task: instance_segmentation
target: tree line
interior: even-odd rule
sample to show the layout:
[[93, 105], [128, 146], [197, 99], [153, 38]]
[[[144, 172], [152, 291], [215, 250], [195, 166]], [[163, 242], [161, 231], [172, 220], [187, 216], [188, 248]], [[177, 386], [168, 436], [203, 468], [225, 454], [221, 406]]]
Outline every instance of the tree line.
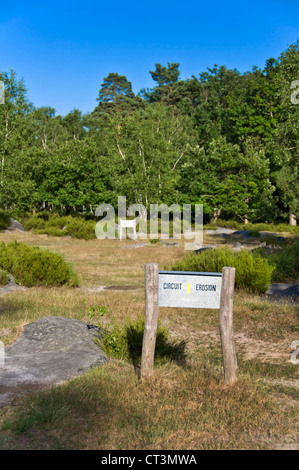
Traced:
[[277, 59], [267, 59], [264, 69], [254, 66], [251, 71], [244, 73], [219, 65], [184, 80], [180, 79], [179, 63], [168, 63], [166, 67], [158, 63], [150, 73], [153, 80], [153, 88], [140, 90], [136, 95], [127, 77], [110, 72], [100, 86], [96, 107], [92, 112], [84, 114], [78, 109], [71, 110], [66, 116], [57, 115], [52, 107], [34, 107], [28, 98], [28, 93], [23, 79], [19, 79], [15, 71], [1, 72], [0, 77], [5, 89], [5, 102], [0, 105], [0, 208], [18, 213], [35, 212], [46, 209], [66, 213], [93, 213], [98, 204], [107, 203], [117, 206], [117, 195], [126, 196], [128, 204], [140, 203], [147, 207], [154, 203], [203, 204], [205, 221], [219, 217], [251, 222], [295, 221], [299, 206], [298, 200], [299, 186], [298, 171], [299, 149], [299, 106], [296, 89], [299, 78], [299, 40], [287, 48]]

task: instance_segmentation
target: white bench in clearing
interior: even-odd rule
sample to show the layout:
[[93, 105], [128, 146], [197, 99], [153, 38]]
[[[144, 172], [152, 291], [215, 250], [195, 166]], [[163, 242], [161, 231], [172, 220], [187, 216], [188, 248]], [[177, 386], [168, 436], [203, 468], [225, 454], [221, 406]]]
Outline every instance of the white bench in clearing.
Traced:
[[134, 241], [137, 237], [136, 230], [136, 219], [131, 220], [121, 219], [117, 222], [119, 222], [119, 226], [118, 235], [119, 239], [122, 240], [122, 233], [123, 229], [129, 228], [133, 228], [133, 237]]

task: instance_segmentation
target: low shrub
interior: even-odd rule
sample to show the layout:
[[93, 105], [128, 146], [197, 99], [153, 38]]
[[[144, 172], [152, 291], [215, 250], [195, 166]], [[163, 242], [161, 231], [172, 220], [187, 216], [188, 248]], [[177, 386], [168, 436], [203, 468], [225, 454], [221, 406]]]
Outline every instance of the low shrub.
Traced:
[[[108, 356], [109, 356], [129, 362], [136, 366], [140, 366], [144, 329], [144, 320], [142, 316], [138, 316], [137, 320], [126, 319], [124, 326], [115, 323], [102, 326], [103, 336], [100, 341], [101, 346]], [[183, 364], [186, 359], [186, 341], [179, 342], [169, 338], [169, 332], [167, 328], [158, 323], [156, 339], [155, 355], [154, 360], [156, 365], [161, 365], [168, 362], [173, 361]]]
[[60, 237], [66, 235], [64, 231], [63, 233], [59, 228], [53, 227], [48, 227], [40, 229], [36, 229], [35, 228], [34, 233], [39, 234], [46, 234], [50, 236]]
[[40, 230], [44, 229], [46, 225], [46, 221], [35, 215], [31, 217], [24, 223], [24, 229], [27, 230]]
[[9, 281], [9, 275], [6, 271], [2, 270], [0, 270], [0, 285], [1, 287], [7, 285]]
[[259, 254], [266, 259], [275, 267], [272, 278], [276, 282], [282, 282], [290, 280], [297, 280], [299, 276], [299, 238], [294, 240], [289, 240], [286, 245], [281, 246], [281, 248], [271, 252], [264, 251], [262, 248], [258, 250]]
[[74, 218], [66, 225], [65, 232], [66, 234], [71, 236], [74, 238], [83, 239], [87, 240], [96, 238], [95, 229], [96, 224], [94, 221], [90, 220], [85, 221], [84, 219]]
[[62, 230], [73, 220], [73, 217], [69, 216], [59, 216], [58, 214], [54, 214], [50, 216], [46, 222], [46, 227], [47, 229], [52, 228], [54, 228]]
[[7, 212], [1, 211], [0, 212], [0, 230], [4, 230], [8, 228], [10, 224], [10, 216]]
[[206, 250], [199, 254], [192, 253], [185, 255], [182, 259], [178, 261], [170, 268], [171, 270], [186, 271], [209, 272], [221, 272], [223, 267], [235, 267], [236, 271], [235, 284], [236, 288], [243, 289], [252, 293], [265, 293], [271, 282], [271, 277], [274, 267], [268, 264], [268, 260], [264, 258], [259, 254], [253, 254], [244, 249], [239, 252], [234, 252], [227, 248], [216, 249]]
[[24, 223], [24, 229], [34, 231], [34, 233], [45, 234], [52, 236], [70, 236], [74, 238], [83, 239], [87, 240], [96, 238], [95, 231], [95, 222], [91, 220], [86, 220], [80, 217], [64, 216], [60, 216], [57, 214], [47, 214], [47, 217], [41, 217], [40, 214], [35, 214]]
[[15, 279], [17, 283], [28, 287], [35, 286], [55, 286], [66, 285], [73, 286], [78, 285], [78, 280], [76, 275], [68, 263], [58, 254], [43, 250], [37, 247], [31, 247], [25, 244], [15, 241], [6, 244], [1, 241], [0, 248], [0, 268], [14, 275]]

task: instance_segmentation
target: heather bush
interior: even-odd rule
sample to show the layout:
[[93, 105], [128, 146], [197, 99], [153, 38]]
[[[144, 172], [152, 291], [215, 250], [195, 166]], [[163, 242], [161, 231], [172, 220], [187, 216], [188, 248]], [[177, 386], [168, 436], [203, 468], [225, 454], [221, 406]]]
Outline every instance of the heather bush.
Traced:
[[44, 250], [37, 247], [30, 247], [25, 244], [14, 241], [5, 245], [3, 241], [0, 245], [0, 268], [14, 275], [15, 279], [17, 283], [28, 287], [35, 286], [56, 286], [67, 285], [74, 286], [78, 284], [78, 280], [70, 265], [63, 259], [61, 255]]
[[6, 271], [2, 270], [0, 270], [0, 285], [1, 287], [7, 285], [9, 281], [9, 275]]
[[52, 236], [69, 236], [80, 239], [92, 239], [96, 238], [95, 229], [96, 222], [91, 220], [86, 220], [80, 217], [64, 216], [60, 216], [57, 214], [51, 214], [46, 217], [41, 217], [39, 213], [31, 217], [25, 222], [24, 227], [25, 230], [31, 230], [39, 234], [46, 234]]
[[96, 224], [94, 221], [90, 220], [85, 221], [87, 220], [77, 218], [73, 218], [66, 226], [65, 231], [66, 234], [71, 236], [74, 238], [83, 239], [87, 240], [96, 238], [95, 229]]
[[294, 240], [289, 240], [286, 244], [275, 250], [267, 252], [262, 249], [257, 250], [261, 256], [268, 260], [271, 265], [275, 266], [272, 278], [274, 282], [282, 282], [292, 280], [297, 280], [299, 276], [299, 238]]
[[274, 267], [268, 264], [268, 260], [257, 254], [253, 254], [244, 249], [239, 252], [234, 252], [227, 248], [213, 249], [204, 251], [199, 254], [187, 254], [180, 260], [175, 263], [170, 270], [181, 271], [212, 272], [221, 272], [223, 267], [235, 267], [236, 271], [235, 284], [236, 288], [243, 289], [249, 292], [256, 293], [265, 293], [271, 282], [271, 277]]

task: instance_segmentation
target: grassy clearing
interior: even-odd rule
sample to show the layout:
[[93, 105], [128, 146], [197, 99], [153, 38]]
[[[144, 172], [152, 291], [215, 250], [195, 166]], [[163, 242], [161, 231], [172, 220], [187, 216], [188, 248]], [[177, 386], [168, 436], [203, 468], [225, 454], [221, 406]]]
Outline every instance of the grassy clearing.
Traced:
[[128, 365], [114, 361], [101, 369], [96, 369], [73, 381], [26, 399], [17, 410], [8, 412], [3, 418], [2, 435], [11, 448], [27, 448], [76, 449], [233, 449], [268, 448], [272, 442], [289, 432], [294, 418], [294, 408], [285, 405], [278, 414], [275, 393], [269, 394], [268, 390], [260, 385], [254, 385], [248, 377], [242, 377], [236, 386], [228, 390], [222, 386], [217, 367], [199, 361], [191, 362], [187, 370], [174, 365], [161, 366], [152, 379], [144, 383], [139, 383], [132, 369]]
[[[92, 370], [78, 378], [62, 385], [18, 400], [15, 406], [0, 409], [0, 449], [231, 449], [270, 449], [288, 445], [298, 445], [298, 367], [290, 362], [290, 343], [298, 338], [298, 305], [271, 303], [259, 296], [240, 291], [235, 294], [234, 310], [235, 332], [239, 370], [239, 381], [233, 388], [223, 387], [223, 370], [217, 311], [207, 310], [161, 308], [159, 314], [161, 325], [168, 329], [172, 340], [187, 342], [186, 364], [171, 362], [156, 366], [154, 375], [150, 381], [139, 382], [133, 365], [122, 359], [111, 359], [106, 366]], [[59, 315], [94, 323], [98, 320], [89, 316], [92, 309], [108, 307], [109, 311], [103, 316], [102, 321], [124, 325], [128, 319], [135, 320], [144, 312], [144, 263], [157, 261], [161, 267], [171, 264], [183, 256], [183, 248], [163, 248], [159, 243], [136, 249], [124, 249], [120, 247], [132, 245], [132, 241], [103, 240], [71, 240], [26, 233], [3, 234], [2, 239], [6, 242], [16, 238], [32, 246], [42, 246], [62, 254], [66, 260], [70, 261], [79, 275], [79, 288], [66, 287], [34, 288], [1, 296], [0, 311], [0, 339], [8, 346], [21, 334], [23, 325], [47, 315]], [[127, 291], [104, 290], [97, 292], [87, 290], [100, 286], [131, 286], [135, 290]]]

